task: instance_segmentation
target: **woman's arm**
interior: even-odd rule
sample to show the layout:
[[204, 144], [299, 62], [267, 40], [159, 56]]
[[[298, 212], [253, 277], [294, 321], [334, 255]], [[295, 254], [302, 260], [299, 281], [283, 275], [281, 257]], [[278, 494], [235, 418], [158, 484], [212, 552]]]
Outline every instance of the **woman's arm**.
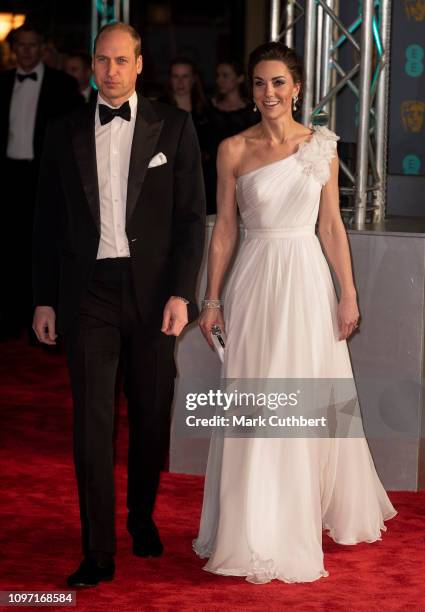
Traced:
[[206, 292], [206, 299], [219, 299], [225, 274], [234, 250], [238, 234], [237, 209], [235, 194], [236, 180], [234, 173], [235, 146], [229, 138], [219, 145], [217, 160], [217, 212], [216, 219], [209, 248], [208, 265], [208, 282]]
[[[217, 158], [217, 213], [210, 244], [208, 258], [207, 286], [205, 299], [219, 300], [224, 279], [237, 242], [238, 232], [237, 207], [235, 193], [236, 184], [235, 169], [240, 152], [240, 144], [238, 136], [224, 140], [219, 146]], [[210, 333], [212, 325], [218, 325], [224, 330], [224, 324], [221, 309], [205, 309], [201, 313], [199, 324], [208, 343], [212, 346]]]
[[331, 160], [331, 176], [322, 189], [319, 212], [318, 233], [327, 258], [335, 272], [341, 289], [341, 294], [338, 309], [338, 320], [341, 340], [349, 336], [357, 325], [359, 314], [356, 292], [353, 279], [349, 247], [345, 228], [340, 214], [339, 201], [338, 176], [339, 166], [338, 155]]

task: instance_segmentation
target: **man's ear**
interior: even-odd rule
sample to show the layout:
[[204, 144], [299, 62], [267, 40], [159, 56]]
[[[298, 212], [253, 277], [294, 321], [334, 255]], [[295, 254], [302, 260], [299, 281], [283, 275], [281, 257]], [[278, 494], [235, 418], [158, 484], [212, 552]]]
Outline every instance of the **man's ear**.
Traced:
[[143, 67], [143, 59], [142, 55], [139, 55], [136, 61], [136, 64], [137, 74], [141, 74]]

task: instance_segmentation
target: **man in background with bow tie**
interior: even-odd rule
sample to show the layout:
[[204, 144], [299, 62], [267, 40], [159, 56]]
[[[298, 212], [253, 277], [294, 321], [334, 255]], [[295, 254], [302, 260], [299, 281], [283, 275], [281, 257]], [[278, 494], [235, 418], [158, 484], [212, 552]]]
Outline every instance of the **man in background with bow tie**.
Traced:
[[4, 339], [19, 335], [24, 326], [31, 332], [32, 301], [31, 294], [31, 241], [36, 189], [40, 157], [46, 126], [49, 119], [65, 114], [84, 102], [73, 79], [62, 72], [45, 66], [41, 61], [43, 49], [43, 35], [33, 26], [25, 24], [13, 33], [13, 47], [17, 61], [17, 68], [0, 73], [0, 175], [2, 191], [2, 227], [0, 244], [1, 278], [8, 296], [0, 305], [0, 338]]
[[87, 103], [97, 96], [97, 92], [92, 86], [91, 82], [92, 74], [92, 60], [91, 55], [82, 50], [76, 50], [68, 52], [63, 64], [63, 70], [69, 75], [73, 77], [77, 80], [80, 92]]
[[128, 402], [129, 438], [127, 503], [128, 511], [127, 528], [132, 537], [132, 551], [137, 557], [160, 556], [164, 548], [152, 516], [163, 462], [168, 450], [170, 412], [175, 374], [174, 353], [175, 338], [197, 315], [195, 292], [204, 245], [205, 201], [199, 147], [190, 114], [176, 108], [150, 101], [135, 92], [136, 79], [143, 69], [139, 35], [132, 27], [120, 23], [103, 26], [95, 42], [93, 69], [99, 92], [97, 102], [52, 123], [47, 135], [41, 170], [34, 236], [34, 329], [40, 341], [53, 345], [57, 332], [65, 335], [74, 406], [74, 455], [78, 485], [84, 561], [68, 579], [69, 587], [95, 585], [114, 576], [115, 535], [113, 467], [114, 391], [119, 358], [123, 358], [124, 387]]

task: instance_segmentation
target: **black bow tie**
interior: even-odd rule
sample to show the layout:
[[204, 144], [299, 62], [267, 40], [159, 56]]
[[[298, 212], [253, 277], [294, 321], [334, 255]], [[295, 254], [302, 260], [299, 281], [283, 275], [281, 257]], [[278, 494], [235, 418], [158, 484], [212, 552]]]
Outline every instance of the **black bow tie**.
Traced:
[[34, 81], [37, 81], [37, 74], [36, 72], [32, 72], [27, 74], [16, 73], [16, 76], [19, 82], [22, 82], [27, 79], [30, 79]]
[[101, 125], [105, 125], [114, 119], [114, 117], [120, 117], [126, 121], [130, 121], [131, 117], [131, 111], [130, 106], [128, 101], [127, 101], [118, 108], [112, 108], [103, 104], [99, 104], [99, 117]]

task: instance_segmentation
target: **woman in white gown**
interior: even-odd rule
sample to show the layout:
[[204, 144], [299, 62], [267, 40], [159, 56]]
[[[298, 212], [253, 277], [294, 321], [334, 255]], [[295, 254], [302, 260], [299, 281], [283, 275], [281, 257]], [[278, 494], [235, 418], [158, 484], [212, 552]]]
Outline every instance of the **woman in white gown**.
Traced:
[[[222, 371], [223, 378], [353, 378], [346, 340], [355, 329], [359, 316], [346, 234], [339, 210], [337, 136], [324, 126], [310, 130], [293, 119], [292, 111], [302, 87], [302, 68], [294, 52], [281, 43], [266, 43], [251, 53], [249, 70], [254, 100], [262, 118], [261, 123], [223, 142], [218, 153], [218, 211], [209, 253], [207, 293], [199, 324], [209, 344], [211, 327], [216, 324], [226, 330], [227, 343]], [[210, 558], [203, 569], [222, 575], [245, 576], [249, 582], [264, 583], [276, 578], [286, 582], [309, 582], [328, 575], [323, 562], [322, 529], [326, 529], [335, 542], [345, 545], [380, 540], [385, 521], [396, 513], [377, 475], [365, 437], [337, 438], [228, 438], [214, 435], [210, 446], [200, 530], [193, 548], [199, 556]], [[222, 315], [220, 291], [238, 236], [237, 205], [247, 232], [227, 284]], [[338, 304], [327, 262], [315, 232], [316, 219], [321, 243], [342, 290]]]

